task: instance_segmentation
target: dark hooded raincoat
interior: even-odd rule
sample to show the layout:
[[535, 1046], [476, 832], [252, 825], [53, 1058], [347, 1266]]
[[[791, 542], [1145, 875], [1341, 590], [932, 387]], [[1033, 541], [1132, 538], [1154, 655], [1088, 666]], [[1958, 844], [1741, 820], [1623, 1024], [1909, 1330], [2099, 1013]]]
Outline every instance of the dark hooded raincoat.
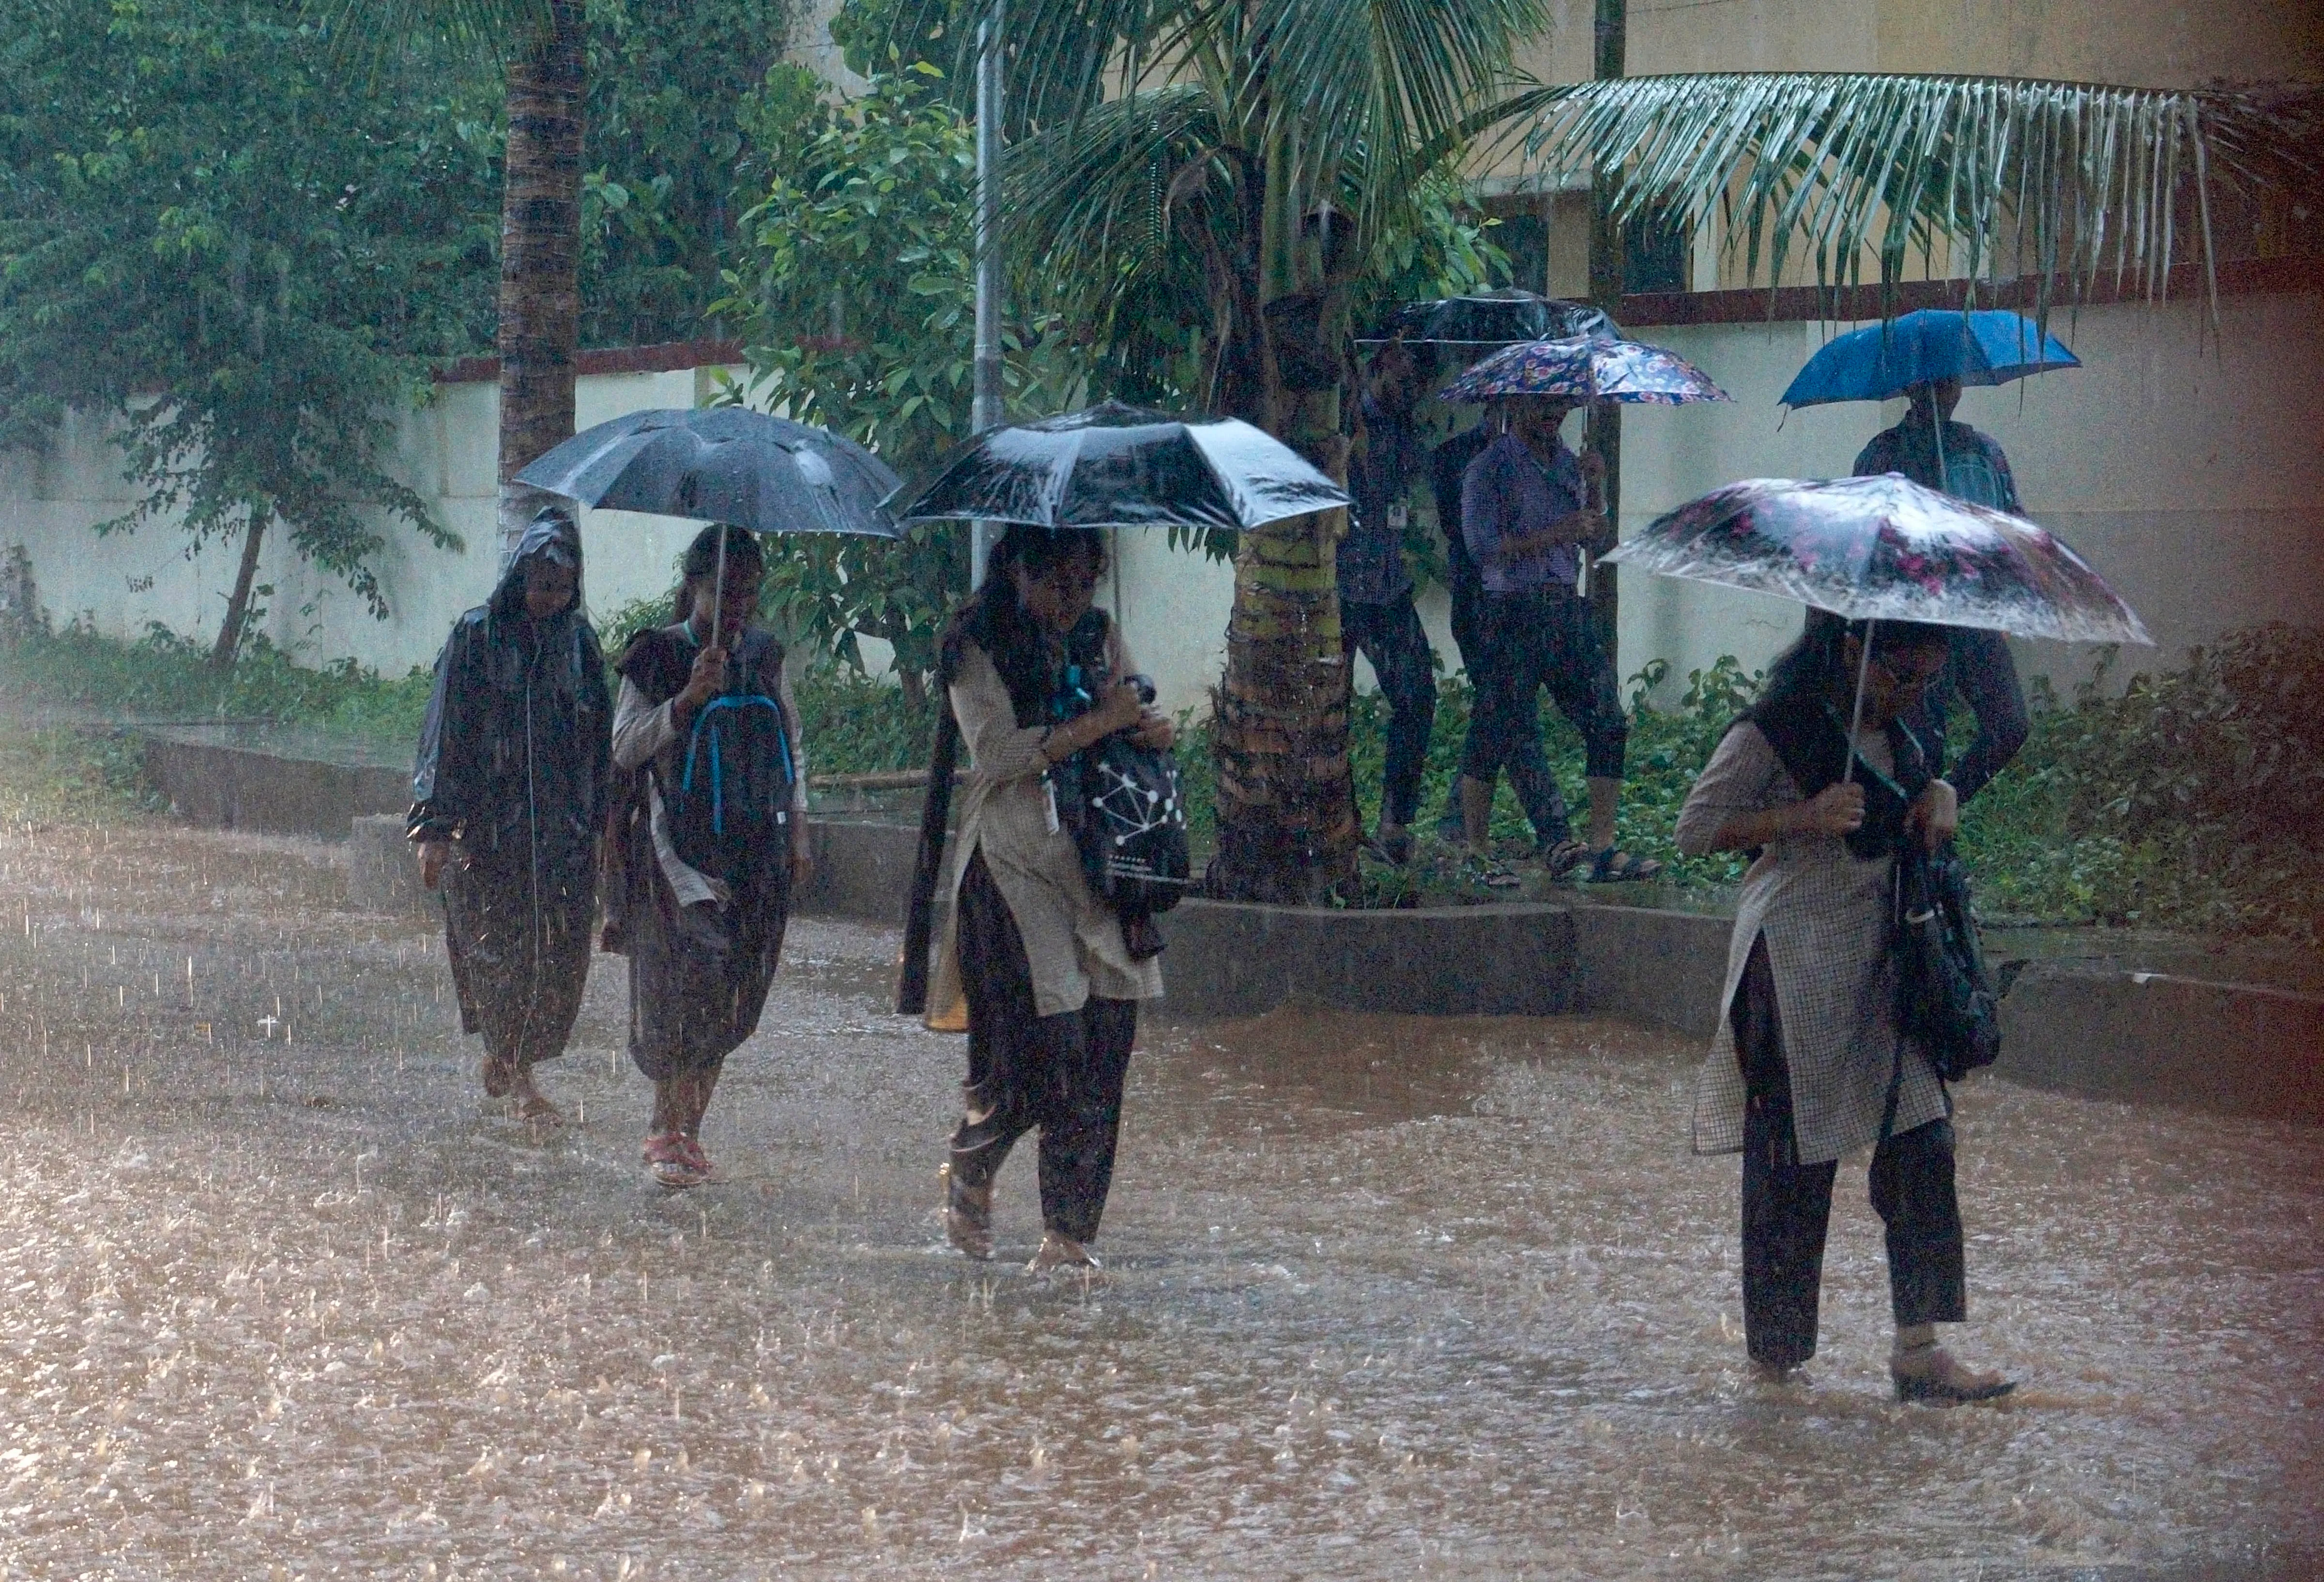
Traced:
[[513, 1069], [561, 1054], [576, 1016], [589, 964], [595, 897], [595, 843], [604, 817], [612, 715], [600, 644], [581, 610], [578, 584], [572, 607], [543, 621], [527, 616], [524, 566], [538, 556], [580, 568], [579, 534], [568, 520], [546, 511], [528, 530], [488, 603], [465, 612], [438, 657], [416, 768], [409, 829], [413, 839], [453, 839], [456, 855], [442, 881], [449, 953], [465, 1033], [482, 1033], [491, 1057]]

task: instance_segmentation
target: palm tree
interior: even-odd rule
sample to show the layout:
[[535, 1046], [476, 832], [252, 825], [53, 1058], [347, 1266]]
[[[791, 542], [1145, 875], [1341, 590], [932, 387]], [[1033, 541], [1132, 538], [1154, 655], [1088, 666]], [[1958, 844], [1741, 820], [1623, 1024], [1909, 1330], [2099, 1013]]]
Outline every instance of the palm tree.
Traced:
[[1803, 251], [1820, 287], [1858, 286], [1869, 262], [1886, 299], [1914, 266], [1977, 283], [2001, 271], [2034, 279], [2040, 317], [2056, 301], [2082, 302], [2105, 281], [2162, 296], [2173, 264], [2193, 259], [2213, 271], [2212, 218], [2222, 196], [2297, 187], [2316, 179], [2324, 146], [2324, 95], [2316, 90], [2156, 89], [2035, 79], [1881, 74], [1734, 73], [1627, 78], [1539, 89], [1511, 108], [1529, 158], [1552, 172], [1590, 171], [1616, 224], [1723, 225], [1729, 252], [1741, 252], [1747, 279], [1778, 283]]
[[516, 472], [575, 432], [575, 355], [578, 340], [585, 28], [583, 0], [324, 0], [323, 11], [346, 55], [387, 50], [425, 30], [439, 30], [503, 66], [507, 82], [501, 258], [496, 336], [499, 363], [498, 523], [503, 546], [512, 543], [532, 513], [535, 492], [513, 483]]
[[[1402, 234], [1488, 103], [1520, 86], [1509, 64], [1515, 46], [1547, 25], [1545, 0], [1011, 0], [1007, 14], [1011, 94], [1025, 130], [1010, 154], [1009, 179], [1023, 250], [1065, 288], [1070, 320], [1096, 329], [1119, 365], [1157, 362], [1171, 349], [1156, 331], [1184, 320], [1172, 300], [1200, 302], [1194, 382], [1208, 409], [1252, 420], [1343, 479], [1342, 361], [1351, 298], [1384, 244]], [[1239, 898], [1308, 902], [1352, 877], [1358, 830], [1347, 758], [1348, 670], [1341, 648], [1334, 556], [1344, 513], [1334, 511], [1274, 523], [1240, 536], [1226, 669], [1214, 703], [1219, 852], [1212, 889]]]
[[[1536, 167], [1591, 172], [1607, 233], [1639, 222], [1698, 225], [1720, 216], [1752, 279], [1764, 263], [1772, 285], [1803, 248], [1826, 284], [1856, 284], [1868, 250], [1892, 288], [1914, 261], [1979, 276], [2007, 253], [2017, 270], [2078, 300], [2108, 271], [2160, 291], [2174, 260], [2209, 253], [2208, 207], [2214, 184], [2267, 185], [2313, 174], [2315, 104], [2223, 91], [2165, 91], [1992, 78], [1803, 74], [1624, 78], [1521, 91], [1512, 80], [1512, 47], [1546, 26], [1546, 6], [1522, 0], [1010, 0], [1007, 17], [1013, 101], [1022, 124], [1009, 173], [1019, 257], [1040, 257], [1076, 320], [1127, 370], [1164, 357], [1174, 298], [1204, 301], [1197, 382], [1207, 406], [1255, 421], [1342, 477], [1339, 366], [1351, 292], [1425, 189], [1479, 148], [1518, 146]], [[1213, 891], [1246, 898], [1309, 901], [1350, 874], [1356, 835], [1346, 757], [1346, 670], [1341, 661], [1332, 548], [1341, 524], [1330, 512], [1242, 535], [1216, 724], [1220, 851]], [[989, 0], [962, 0], [952, 36], [971, 38]], [[944, 0], [900, 15], [919, 37]]]

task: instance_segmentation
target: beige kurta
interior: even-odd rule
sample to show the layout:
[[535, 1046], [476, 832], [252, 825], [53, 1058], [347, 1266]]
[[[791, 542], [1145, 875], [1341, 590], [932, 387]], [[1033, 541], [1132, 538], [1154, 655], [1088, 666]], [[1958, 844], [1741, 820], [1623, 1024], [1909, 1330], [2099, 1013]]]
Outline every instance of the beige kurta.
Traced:
[[[1773, 841], [1747, 875], [1741, 889], [1712, 1049], [1700, 1074], [1693, 1116], [1693, 1147], [1698, 1154], [1738, 1152], [1743, 1145], [1746, 1094], [1729, 1014], [1755, 941], [1766, 935], [1793, 1090], [1799, 1162], [1821, 1164], [1877, 1141], [1900, 1047], [1892, 956], [1888, 949], [1891, 860], [1856, 858], [1840, 837], [1802, 834]], [[1729, 816], [1800, 802], [1800, 791], [1758, 727], [1747, 722], [1728, 731], [1689, 795], [1674, 835], [1681, 851], [1701, 856]], [[1906, 1040], [1892, 1134], [1899, 1134], [1950, 1113], [1943, 1087], [1923, 1052]], [[1868, 730], [1858, 736], [1859, 754], [1885, 774], [1893, 763], [1885, 732]]]
[[[1074, 837], [1052, 820], [1041, 746], [1049, 728], [1019, 726], [1006, 685], [984, 651], [969, 643], [949, 698], [971, 760], [958, 796], [959, 813], [945, 888], [946, 912], [936, 952], [928, 1004], [929, 1024], [958, 1026], [963, 994], [956, 947], [958, 888], [968, 855], [980, 851], [1026, 947], [1038, 1014], [1046, 1016], [1079, 1010], [1090, 998], [1153, 999], [1164, 992], [1158, 959], [1130, 960], [1117, 915], [1090, 893]], [[1116, 627], [1108, 633], [1108, 674], [1118, 677], [1134, 673]]]

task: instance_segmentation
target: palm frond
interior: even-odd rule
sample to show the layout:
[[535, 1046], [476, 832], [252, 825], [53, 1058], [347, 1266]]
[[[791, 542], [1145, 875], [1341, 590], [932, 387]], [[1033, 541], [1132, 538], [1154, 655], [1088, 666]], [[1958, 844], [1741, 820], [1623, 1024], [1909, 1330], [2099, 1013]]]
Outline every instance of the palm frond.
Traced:
[[2212, 186], [2221, 180], [2244, 189], [2314, 179], [2323, 121], [2315, 97], [1954, 76], [1738, 73], [1629, 78], [1539, 90], [1511, 103], [1530, 160], [1556, 174], [1591, 175], [1606, 192], [1616, 218], [1699, 226], [1719, 217], [1752, 281], [1764, 265], [1772, 287], [1797, 252], [1808, 254], [1819, 286], [1858, 285], [1869, 253], [1883, 286], [1894, 286], [1914, 257], [1974, 281], [2005, 271], [2038, 277], [2041, 315], [2060, 296], [2080, 302], [2102, 281], [2162, 297], [2172, 265], [2193, 256], [2210, 265]]
[[376, 71], [381, 62], [412, 39], [431, 33], [447, 37], [480, 60], [504, 66], [550, 25], [551, 0], [308, 0], [302, 14], [331, 41], [333, 59], [360, 71]]

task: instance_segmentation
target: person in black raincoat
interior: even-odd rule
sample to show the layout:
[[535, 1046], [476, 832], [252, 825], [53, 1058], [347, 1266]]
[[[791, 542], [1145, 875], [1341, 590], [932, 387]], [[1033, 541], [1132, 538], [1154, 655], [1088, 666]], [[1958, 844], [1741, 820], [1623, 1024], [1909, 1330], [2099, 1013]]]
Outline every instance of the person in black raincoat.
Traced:
[[[698, 1133], [725, 1056], [754, 1033], [779, 959], [792, 890], [809, 869], [804, 838], [806, 768], [780, 642], [752, 622], [764, 569], [758, 539], [740, 529], [712, 527], [698, 536], [685, 554], [675, 623], [637, 634], [615, 666], [622, 676], [613, 731], [614, 761], [626, 777], [613, 825], [623, 886], [620, 942], [630, 958], [632, 1061], [655, 1084], [655, 1105], [643, 1154], [656, 1182], [673, 1190], [697, 1185], [713, 1172]], [[726, 534], [724, 584], [719, 576], [719, 533]]]
[[558, 1113], [535, 1085], [530, 1067], [562, 1053], [579, 1007], [590, 959], [595, 897], [595, 838], [604, 820], [612, 716], [600, 645], [581, 608], [581, 544], [571, 516], [551, 507], [532, 522], [489, 601], [461, 616], [439, 655], [416, 765], [408, 833], [417, 845], [424, 884], [443, 893], [448, 948], [464, 1031], [484, 1036], [484, 1090], [522, 1118], [555, 1121]]

